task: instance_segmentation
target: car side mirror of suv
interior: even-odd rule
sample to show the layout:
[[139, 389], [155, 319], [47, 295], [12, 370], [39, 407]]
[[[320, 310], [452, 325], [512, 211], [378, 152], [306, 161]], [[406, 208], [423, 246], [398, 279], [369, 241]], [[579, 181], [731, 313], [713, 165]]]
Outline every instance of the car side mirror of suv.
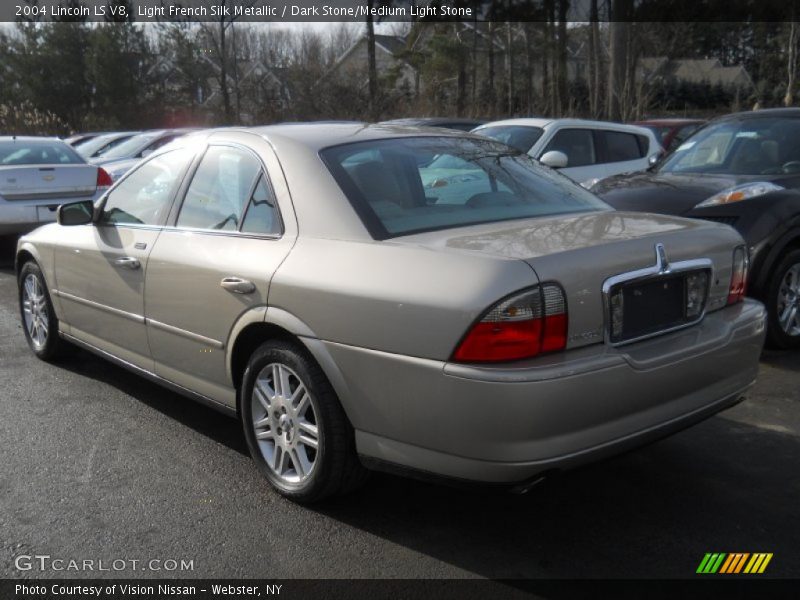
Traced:
[[92, 223], [94, 219], [94, 205], [91, 200], [83, 201], [60, 205], [57, 210], [57, 222], [61, 225], [65, 226], [82, 225]]
[[568, 158], [566, 154], [560, 151], [554, 150], [547, 152], [541, 157], [539, 162], [544, 165], [555, 169], [564, 168], [568, 166]]

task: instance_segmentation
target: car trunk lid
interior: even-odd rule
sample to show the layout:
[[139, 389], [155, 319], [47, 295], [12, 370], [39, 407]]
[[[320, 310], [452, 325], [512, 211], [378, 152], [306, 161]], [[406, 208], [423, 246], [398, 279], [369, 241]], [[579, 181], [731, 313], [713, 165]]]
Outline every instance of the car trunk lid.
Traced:
[[528, 263], [542, 282], [557, 282], [565, 291], [569, 316], [568, 347], [578, 347], [604, 340], [607, 312], [603, 298], [603, 284], [613, 277], [654, 266], [657, 262], [656, 245], [663, 245], [666, 260], [670, 263], [708, 259], [712, 265], [710, 289], [706, 310], [714, 310], [726, 305], [734, 247], [742, 242], [740, 236], [729, 227], [708, 222], [652, 214], [603, 211], [582, 214], [481, 225], [460, 229], [419, 234], [395, 239], [399, 241], [433, 247], [442, 250], [488, 254], [504, 259], [518, 259]]
[[0, 196], [10, 201], [35, 200], [57, 200], [92, 197], [96, 190], [98, 170], [96, 166], [84, 164], [72, 164], [68, 165], [32, 165], [0, 167]]

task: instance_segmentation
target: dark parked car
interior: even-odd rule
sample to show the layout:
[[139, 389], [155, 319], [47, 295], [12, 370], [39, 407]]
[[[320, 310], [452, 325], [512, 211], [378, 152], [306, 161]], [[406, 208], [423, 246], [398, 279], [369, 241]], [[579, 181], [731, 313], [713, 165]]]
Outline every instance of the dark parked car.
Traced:
[[653, 131], [662, 147], [668, 152], [678, 147], [682, 142], [703, 125], [705, 121], [700, 119], [678, 118], [666, 118], [662, 119], [645, 120], [632, 123], [633, 124], [647, 128]]
[[418, 126], [435, 127], [465, 131], [469, 131], [487, 122], [485, 120], [462, 118], [443, 118], [431, 117], [429, 118], [407, 118], [384, 121], [380, 124], [408, 126]]
[[773, 109], [725, 116], [711, 122], [691, 136], [661, 163], [643, 173], [606, 179], [592, 187], [592, 191], [618, 210], [633, 210], [691, 217], [726, 223], [737, 229], [747, 241], [750, 257], [749, 295], [764, 301], [769, 311], [768, 339], [774, 347], [800, 348], [800, 109]]

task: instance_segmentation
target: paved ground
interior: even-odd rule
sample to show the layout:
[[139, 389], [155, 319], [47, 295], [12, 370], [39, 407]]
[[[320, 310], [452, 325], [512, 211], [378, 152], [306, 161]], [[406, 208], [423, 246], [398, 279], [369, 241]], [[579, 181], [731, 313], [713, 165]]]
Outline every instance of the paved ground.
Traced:
[[[14, 570], [15, 556], [40, 553], [67, 559], [193, 559], [193, 577], [691, 577], [705, 551], [775, 552], [768, 573], [777, 576], [800, 576], [800, 436], [800, 354], [767, 354], [762, 361], [760, 381], [746, 402], [687, 431], [639, 451], [559, 477], [522, 496], [455, 490], [378, 474], [363, 492], [316, 509], [300, 508], [272, 493], [251, 465], [238, 423], [145, 381], [82, 351], [56, 367], [36, 360], [27, 349], [18, 321], [14, 278], [6, 252], [0, 274], [0, 577], [42, 576]], [[116, 576], [159, 576], [153, 572], [124, 571]]]

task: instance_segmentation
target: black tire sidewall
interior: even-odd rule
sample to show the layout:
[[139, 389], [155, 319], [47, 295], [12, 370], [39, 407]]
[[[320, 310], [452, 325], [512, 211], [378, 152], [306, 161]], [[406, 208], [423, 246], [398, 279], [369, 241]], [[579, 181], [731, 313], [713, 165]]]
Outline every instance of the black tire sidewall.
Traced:
[[789, 349], [800, 348], [800, 336], [790, 336], [783, 330], [778, 320], [777, 307], [778, 294], [781, 283], [789, 268], [796, 264], [800, 264], [800, 249], [795, 249], [786, 254], [776, 268], [770, 280], [767, 297], [769, 326], [768, 327], [768, 339], [771, 346], [782, 349]]
[[[240, 393], [239, 410], [242, 424], [249, 451], [258, 468], [274, 487], [283, 495], [297, 501], [310, 501], [316, 499], [325, 485], [324, 481], [331, 467], [331, 450], [328, 443], [331, 424], [325, 408], [325, 398], [331, 391], [322, 388], [320, 376], [324, 377], [318, 367], [292, 344], [281, 342], [266, 342], [252, 355], [244, 374]], [[253, 425], [251, 400], [255, 379], [264, 367], [273, 363], [283, 364], [297, 374], [310, 394], [319, 432], [317, 453], [313, 472], [307, 479], [297, 484], [290, 484], [281, 480], [267, 464], [258, 446]]]
[[[49, 360], [56, 356], [59, 345], [59, 324], [44, 276], [38, 264], [33, 261], [27, 261], [21, 269], [18, 281], [18, 298], [20, 317], [24, 335], [29, 346], [36, 356], [44, 360]], [[48, 313], [48, 331], [47, 338], [43, 347], [39, 349], [35, 347], [25, 324], [25, 319], [23, 305], [24, 281], [30, 275], [34, 275], [42, 288]]]

